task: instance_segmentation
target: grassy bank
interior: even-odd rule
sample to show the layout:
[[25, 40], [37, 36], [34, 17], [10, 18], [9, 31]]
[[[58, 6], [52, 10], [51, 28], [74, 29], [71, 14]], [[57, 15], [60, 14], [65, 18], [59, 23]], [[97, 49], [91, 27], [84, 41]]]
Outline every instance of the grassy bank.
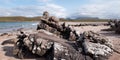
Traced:
[[[0, 22], [19, 22], [32, 21], [39, 21], [41, 17], [25, 17], [19, 16], [15, 16], [13, 17], [0, 17]], [[60, 19], [60, 21], [65, 22], [107, 22], [109, 20], [107, 19], [81, 19], [75, 20], [76, 19], [72, 20], [68, 19], [70, 20], [66, 19]]]
[[24, 17], [20, 16], [17, 16], [13, 17], [0, 17], [0, 22], [18, 22], [31, 21], [39, 21], [40, 19], [40, 17]]

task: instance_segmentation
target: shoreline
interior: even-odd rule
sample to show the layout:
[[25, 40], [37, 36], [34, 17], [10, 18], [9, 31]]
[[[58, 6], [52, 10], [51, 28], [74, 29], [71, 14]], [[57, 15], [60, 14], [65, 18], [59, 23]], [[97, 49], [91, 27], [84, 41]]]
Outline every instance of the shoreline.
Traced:
[[38, 22], [0, 22], [0, 33], [4, 33], [9, 32], [16, 31], [20, 29], [29, 29], [34, 28], [34, 30], [37, 26]]
[[[23, 30], [27, 30], [25, 31], [32, 29], [32, 30], [37, 28], [37, 25], [33, 25], [36, 27], [33, 27], [33, 26], [29, 28], [30, 27], [21, 27], [9, 30], [9, 29], [6, 31], [2, 31], [4, 32], [0, 31], [0, 35], [6, 33], [12, 33], [17, 32], [22, 29]], [[107, 22], [66, 22], [65, 21], [66, 25], [72, 25], [70, 26], [74, 25], [85, 24], [96, 24], [100, 25], [107, 24]], [[65, 22], [61, 22], [58, 24], [63, 24]], [[38, 22], [34, 22], [32, 23], [36, 23]], [[6, 22], [5, 21], [5, 23], [6, 23]], [[11, 22], [10, 21], [10, 23], [11, 23]], [[14, 21], [14, 23], [15, 23], [15, 22]], [[24, 23], [24, 22], [23, 21], [23, 23]], [[29, 22], [28, 21], [28, 23], [29, 23]], [[82, 26], [81, 25], [81, 27], [82, 27]], [[74, 28], [73, 27], [73, 29], [74, 29]], [[5, 30], [5, 29], [4, 28], [4, 30]]]
[[[90, 30], [101, 34], [108, 38], [113, 44], [115, 46], [114, 50], [115, 49], [119, 51], [120, 51], [120, 45], [119, 47], [120, 41], [120, 35], [113, 33], [115, 32], [109, 31], [102, 31], [102, 29], [107, 29], [110, 27], [108, 26], [101, 25], [97, 26], [82, 26], [72, 28], [76, 30], [77, 32], [78, 30], [78, 34], [83, 33], [85, 31], [90, 31]], [[0, 58], [4, 60], [4, 59], [7, 60], [19, 60], [19, 59], [15, 57], [12, 53], [12, 50], [14, 45], [11, 44], [1, 45], [2, 42], [7, 40], [12, 39], [17, 37], [17, 34], [19, 34], [19, 31], [15, 30], [17, 31], [8, 32], [8, 36], [7, 34], [2, 36], [0, 36], [0, 48], [1, 50], [0, 51], [1, 55], [0, 53]], [[33, 28], [25, 29], [23, 28], [22, 30], [27, 34], [33, 33], [37, 30]], [[109, 59], [109, 60], [113, 60], [117, 58], [119, 60], [120, 58], [120, 54], [119, 54], [115, 52], [113, 54]], [[76, 23], [70, 22], [65, 23], [68, 24], [74, 24]], [[5, 51], [3, 50], [6, 49]], [[34, 60], [37, 58], [33, 59]], [[27, 60], [29, 60], [28, 58]], [[9, 55], [6, 55], [7, 54]]]

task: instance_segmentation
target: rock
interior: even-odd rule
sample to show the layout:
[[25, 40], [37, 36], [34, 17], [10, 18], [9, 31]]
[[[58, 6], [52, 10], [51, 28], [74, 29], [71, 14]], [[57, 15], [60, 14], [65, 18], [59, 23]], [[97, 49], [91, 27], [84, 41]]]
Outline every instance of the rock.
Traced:
[[43, 17], [42, 15], [41, 20], [45, 20], [48, 21], [49, 17], [49, 13], [46, 11], [44, 11], [43, 13]]
[[70, 41], [76, 41], [78, 37], [77, 33], [76, 32], [74, 33], [75, 32], [70, 32], [69, 42]]
[[50, 22], [55, 24], [56, 22], [58, 24], [59, 23], [59, 19], [54, 16], [51, 16], [49, 19]]
[[115, 31], [115, 33], [120, 34], [120, 21], [118, 20], [112, 20], [108, 22], [110, 25], [111, 29]]
[[86, 32], [83, 33], [83, 38], [89, 39], [89, 42], [98, 43], [110, 46], [112, 46], [112, 44], [106, 37], [94, 32], [90, 31]]
[[24, 28], [21, 28], [17, 29], [17, 31], [21, 31], [25, 29]]
[[120, 25], [115, 29], [115, 33], [120, 34]]
[[[65, 57], [69, 55], [68, 52], [69, 54], [67, 47], [64, 46], [59, 43], [54, 43], [54, 51], [55, 57], [53, 58], [56, 58], [57, 60], [60, 59], [64, 59], [68, 57]], [[61, 55], [62, 55], [62, 56], [61, 57]]]
[[[74, 33], [70, 33], [72, 32], [72, 28], [70, 28], [69, 24], [67, 27], [64, 22], [61, 26], [59, 23], [59, 19], [54, 16], [49, 17], [49, 16], [45, 15], [46, 14], [44, 13], [43, 12], [43, 17], [44, 17], [44, 14], [46, 17], [48, 18], [42, 18], [40, 21], [40, 22], [37, 26], [37, 30], [43, 29], [55, 34], [60, 37], [66, 39], [70, 41], [74, 41], [79, 37], [75, 35], [78, 35]], [[48, 15], [48, 12], [47, 13]], [[75, 36], [76, 36], [76, 37], [75, 38]], [[71, 38], [72, 37], [74, 38]]]
[[[26, 37], [24, 41], [25, 44], [24, 44], [27, 48], [27, 50], [24, 50], [28, 53], [31, 53], [36, 54], [41, 57], [44, 56], [47, 58], [45, 59], [52, 60], [54, 59], [55, 60], [63, 60], [61, 59], [68, 60], [84, 60], [85, 58], [85, 57], [82, 53], [78, 51], [74, 48], [73, 48], [72, 44], [68, 41], [61, 38], [59, 38], [53, 35], [52, 32], [50, 35], [50, 31], [48, 34], [48, 32], [46, 33], [45, 31], [41, 32], [39, 30], [39, 33], [36, 33], [28, 35], [27, 39]], [[14, 52], [15, 55], [19, 55], [21, 53], [18, 53], [20, 49], [19, 49], [17, 45], [15, 45]], [[88, 56], [86, 56], [87, 59], [92, 60], [92, 58]], [[26, 52], [22, 52], [23, 54], [28, 55], [24, 53]]]
[[83, 44], [84, 48], [85, 46], [85, 51], [86, 53], [95, 55], [100, 56], [108, 56], [112, 55], [113, 50], [110, 48], [108, 46], [97, 43], [85, 42]]
[[[75, 50], [71, 48], [68, 47], [68, 46], [60, 44], [60, 43], [55, 42], [54, 45], [54, 60], [63, 60], [61, 59], [66, 60], [84, 60], [85, 59], [84, 56]], [[70, 45], [69, 44], [69, 46], [70, 46]], [[90, 60], [90, 59], [89, 58], [89, 60]]]
[[13, 38], [6, 40], [1, 43], [1, 45], [10, 44], [15, 44], [17, 40], [17, 38]]
[[104, 59], [107, 59], [112, 55], [113, 51], [112, 49], [113, 47], [112, 43], [105, 37], [97, 33], [90, 31], [86, 31], [88, 32], [83, 32], [85, 33], [81, 34], [79, 38], [76, 42], [78, 46], [78, 47], [82, 47], [85, 53], [86, 54], [91, 56], [91, 54], [94, 58], [99, 60], [100, 57]]
[[10, 35], [8, 33], [2, 33], [0, 36]]
[[40, 56], [46, 55], [45, 54], [52, 46], [53, 44], [54, 43], [46, 39], [38, 37], [37, 36], [36, 34], [31, 34], [33, 35], [29, 35], [29, 39], [26, 40], [25, 43], [28, 48], [29, 46], [29, 50], [31, 50], [33, 54], [38, 54]]

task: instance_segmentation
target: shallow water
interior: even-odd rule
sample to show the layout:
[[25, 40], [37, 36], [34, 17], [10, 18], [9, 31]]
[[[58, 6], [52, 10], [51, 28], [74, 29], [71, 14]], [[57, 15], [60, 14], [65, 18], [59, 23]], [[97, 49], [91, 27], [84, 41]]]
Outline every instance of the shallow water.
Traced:
[[35, 22], [0, 22], [0, 33], [8, 32], [22, 28], [36, 28], [38, 26], [35, 26], [39, 23]]

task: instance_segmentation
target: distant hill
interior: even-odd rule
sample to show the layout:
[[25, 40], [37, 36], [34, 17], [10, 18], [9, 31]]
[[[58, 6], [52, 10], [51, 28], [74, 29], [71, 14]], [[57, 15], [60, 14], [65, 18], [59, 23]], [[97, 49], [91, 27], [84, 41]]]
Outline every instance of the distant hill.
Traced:
[[67, 18], [60, 18], [61, 21], [66, 21], [79, 22], [106, 22], [110, 19], [100, 19], [97, 17], [92, 17], [88, 16], [80, 15], [76, 13], [77, 14], [74, 14], [70, 16]]
[[[0, 22], [16, 22], [29, 21], [39, 21], [41, 17], [42, 16], [34, 17], [29, 17], [17, 16], [13, 16], [11, 17], [0, 17]], [[80, 17], [75, 19], [67, 18], [60, 18], [60, 21], [66, 21], [79, 22], [99, 22], [97, 21], [101, 22], [108, 21], [108, 19], [101, 19], [97, 18], [85, 17]]]
[[0, 17], [0, 22], [6, 22], [19, 21], [36, 21], [40, 20], [41, 17], [40, 16], [38, 17], [29, 17], [17, 16], [14, 16], [10, 17]]
[[100, 18], [94, 17], [79, 17], [75, 18], [65, 18], [71, 20], [76, 20], [87, 19], [92, 19], [96, 20], [94, 19], [98, 20]]
[[72, 19], [76, 20], [87, 19], [94, 19], [98, 20], [100, 18], [96, 17], [93, 17], [82, 15], [76, 13], [75, 15], [75, 13], [73, 14], [66, 19], [74, 20]]
[[108, 22], [109, 20], [110, 19], [105, 19], [93, 18], [78, 18], [74, 19], [68, 18], [64, 19], [66, 18], [60, 18], [61, 21], [65, 21], [72, 22]]

